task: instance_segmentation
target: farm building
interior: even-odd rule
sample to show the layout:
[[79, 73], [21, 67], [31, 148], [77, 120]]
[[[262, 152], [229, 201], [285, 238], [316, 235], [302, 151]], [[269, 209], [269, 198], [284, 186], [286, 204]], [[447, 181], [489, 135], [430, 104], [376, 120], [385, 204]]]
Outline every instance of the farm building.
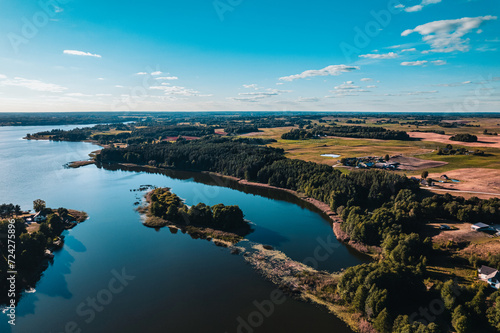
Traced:
[[500, 272], [497, 270], [493, 268], [484, 265], [479, 268], [478, 272], [479, 278], [483, 281], [487, 282], [491, 286], [496, 289], [500, 289]]
[[490, 229], [490, 226], [484, 223], [477, 223], [471, 226], [471, 230], [476, 231], [485, 231]]

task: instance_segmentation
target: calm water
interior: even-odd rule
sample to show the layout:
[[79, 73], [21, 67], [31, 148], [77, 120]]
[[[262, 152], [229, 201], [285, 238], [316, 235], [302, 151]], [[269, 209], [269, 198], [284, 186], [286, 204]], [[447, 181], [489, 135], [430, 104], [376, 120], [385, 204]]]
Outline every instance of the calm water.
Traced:
[[[157, 231], [144, 227], [134, 205], [142, 194], [129, 191], [145, 184], [169, 187], [190, 205], [197, 203], [239, 205], [256, 230], [248, 236], [249, 240], [272, 245], [299, 262], [311, 256], [320, 244], [334, 238], [328, 221], [310, 207], [283, 193], [245, 187], [199, 174], [176, 172], [157, 174], [134, 171], [101, 169], [92, 165], [77, 169], [66, 169], [62, 166], [69, 161], [86, 159], [89, 153], [99, 148], [93, 144], [21, 140], [24, 135], [54, 127], [0, 127], [0, 202], [20, 204], [23, 209], [31, 209], [33, 199], [43, 198], [49, 207], [64, 207], [87, 211], [91, 219], [66, 233], [65, 247], [59, 251], [37, 285], [35, 293], [24, 294], [17, 308], [17, 322], [14, 328], [7, 324], [4, 315], [0, 315], [0, 332], [73, 332], [72, 324], [85, 332], [238, 332], [238, 318], [252, 318], [255, 327], [242, 328], [239, 332], [351, 332], [342, 322], [322, 308], [290, 299], [275, 307], [268, 317], [255, 315], [256, 307], [254, 303], [269, 300], [275, 286], [262, 278], [239, 256], [231, 255], [227, 249], [217, 247], [205, 240], [194, 240], [188, 235], [171, 233], [168, 228]], [[335, 246], [326, 260], [318, 263], [320, 269], [335, 271], [367, 261], [344, 246]], [[117, 280], [113, 277], [124, 270], [130, 278], [121, 289], [109, 283]], [[88, 303], [98, 296], [104, 305], [98, 303], [93, 311]], [[56, 128], [70, 128], [76, 126], [60, 126]]]

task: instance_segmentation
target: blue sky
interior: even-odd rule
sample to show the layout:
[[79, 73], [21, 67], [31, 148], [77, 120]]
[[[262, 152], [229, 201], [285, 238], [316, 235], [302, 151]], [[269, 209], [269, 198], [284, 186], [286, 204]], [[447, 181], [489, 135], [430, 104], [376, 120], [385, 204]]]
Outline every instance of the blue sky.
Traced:
[[26, 2], [0, 0], [0, 111], [222, 111], [253, 110], [384, 111], [500, 111], [500, 5], [498, 0], [433, 0], [389, 1], [367, 0], [346, 1], [220, 0], [146, 1], [45, 0]]

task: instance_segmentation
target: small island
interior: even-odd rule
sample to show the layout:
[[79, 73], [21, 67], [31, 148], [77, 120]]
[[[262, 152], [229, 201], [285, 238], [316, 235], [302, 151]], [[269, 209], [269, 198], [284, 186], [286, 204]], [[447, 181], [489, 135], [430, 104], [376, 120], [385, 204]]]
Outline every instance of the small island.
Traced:
[[166, 226], [186, 232], [194, 238], [199, 238], [213, 240], [215, 244], [225, 246], [230, 246], [239, 242], [247, 235], [253, 231], [248, 221], [244, 220], [244, 214], [238, 206], [226, 206], [221, 203], [213, 206], [209, 206], [203, 203], [199, 203], [190, 207], [184, 204], [181, 199], [167, 188], [156, 188], [146, 194], [146, 199], [147, 205], [139, 208], [139, 212], [143, 213], [146, 217], [144, 225], [153, 228], [161, 228]]
[[[74, 227], [87, 219], [88, 215], [84, 212], [63, 208], [54, 209], [46, 207], [45, 201], [38, 199], [33, 202], [34, 213], [23, 211], [19, 205], [9, 204], [0, 204], [0, 235], [4, 235], [0, 240], [0, 277], [4, 282], [10, 276], [7, 272], [16, 271], [15, 297], [18, 303], [21, 292], [34, 288], [44, 270], [48, 267], [48, 263], [54, 256], [52, 252], [63, 246], [64, 240], [63, 231]], [[6, 298], [11, 294], [7, 283], [1, 283], [0, 288], [0, 304], [5, 304], [10, 301]]]

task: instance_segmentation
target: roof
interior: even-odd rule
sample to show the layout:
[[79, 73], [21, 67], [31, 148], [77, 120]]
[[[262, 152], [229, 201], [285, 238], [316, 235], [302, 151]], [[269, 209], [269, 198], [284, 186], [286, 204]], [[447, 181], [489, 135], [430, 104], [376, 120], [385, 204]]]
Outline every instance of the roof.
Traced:
[[473, 227], [482, 228], [489, 228], [490, 226], [484, 223], [480, 223], [482, 222], [478, 223], [477, 223], [473, 225]]
[[482, 265], [484, 266], [482, 266], [480, 267], [479, 272], [480, 274], [489, 275], [496, 273], [499, 271], [491, 267]]

